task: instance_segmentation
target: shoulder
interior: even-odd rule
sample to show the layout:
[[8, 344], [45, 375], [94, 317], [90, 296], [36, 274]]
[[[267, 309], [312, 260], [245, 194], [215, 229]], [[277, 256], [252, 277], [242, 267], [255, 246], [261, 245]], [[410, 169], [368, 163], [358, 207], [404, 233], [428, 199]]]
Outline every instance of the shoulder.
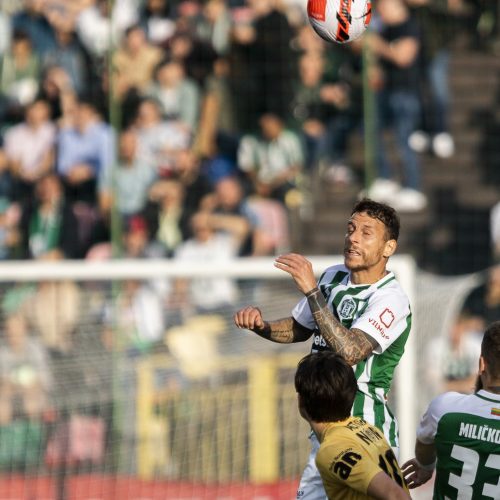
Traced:
[[456, 392], [446, 392], [434, 398], [429, 405], [428, 409], [428, 413], [432, 414], [436, 419], [440, 418], [445, 414], [451, 411], [453, 411], [459, 406], [465, 402], [471, 399], [472, 395], [468, 395]]
[[389, 298], [393, 301], [396, 301], [400, 304], [409, 306], [409, 300], [407, 295], [395, 277], [391, 272], [387, 277], [387, 279], [381, 281], [374, 289], [373, 296], [384, 298]]
[[342, 264], [337, 264], [339, 265], [333, 265], [325, 269], [321, 275], [320, 280], [322, 282], [330, 282], [337, 274], [338, 273], [343, 273], [346, 277], [349, 273], [349, 272], [347, 268]]

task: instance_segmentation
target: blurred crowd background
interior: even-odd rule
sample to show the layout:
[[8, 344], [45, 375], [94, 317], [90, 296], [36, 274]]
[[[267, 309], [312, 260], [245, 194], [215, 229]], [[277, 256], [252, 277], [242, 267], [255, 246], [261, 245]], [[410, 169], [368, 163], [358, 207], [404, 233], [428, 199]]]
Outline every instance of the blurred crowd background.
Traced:
[[[476, 0], [376, 0], [370, 29], [360, 40], [343, 45], [324, 42], [310, 29], [303, 0], [1, 0], [0, 19], [0, 260], [89, 260], [160, 258], [221, 264], [234, 257], [271, 256], [290, 250], [316, 255], [341, 253], [346, 219], [355, 200], [364, 195], [397, 207], [403, 222], [400, 252], [414, 256], [420, 272], [415, 310], [426, 330], [417, 332], [430, 341], [435, 325], [447, 324], [431, 342], [418, 341], [420, 359], [432, 359], [422, 376], [430, 392], [451, 388], [466, 391], [472, 386], [483, 326], [500, 315], [500, 2]], [[248, 480], [247, 445], [240, 441], [236, 419], [247, 420], [246, 401], [228, 395], [229, 423], [218, 399], [208, 417], [202, 408], [204, 389], [248, 384], [251, 374], [242, 360], [249, 353], [271, 349], [233, 331], [230, 313], [247, 300], [263, 301], [271, 315], [287, 315], [297, 296], [281, 284], [221, 277], [211, 279], [139, 280], [97, 282], [49, 281], [4, 284], [1, 288], [0, 399], [0, 469], [41, 472], [57, 467], [57, 499], [64, 499], [67, 470], [113, 470], [133, 474], [202, 481]], [[298, 437], [299, 419], [285, 426], [279, 477], [296, 477], [304, 461], [287, 439]], [[213, 443], [214, 414], [227, 423], [232, 461], [210, 465], [214, 454], [223, 455], [221, 442]], [[238, 366], [221, 375], [221, 357], [241, 356]], [[202, 443], [207, 456], [202, 468], [190, 470]], [[178, 443], [177, 433], [194, 432], [191, 447]], [[280, 410], [295, 403], [291, 394], [280, 400]], [[442, 319], [452, 297], [454, 318]], [[190, 399], [185, 391], [191, 386], [202, 390]], [[289, 380], [294, 363], [284, 365]]]

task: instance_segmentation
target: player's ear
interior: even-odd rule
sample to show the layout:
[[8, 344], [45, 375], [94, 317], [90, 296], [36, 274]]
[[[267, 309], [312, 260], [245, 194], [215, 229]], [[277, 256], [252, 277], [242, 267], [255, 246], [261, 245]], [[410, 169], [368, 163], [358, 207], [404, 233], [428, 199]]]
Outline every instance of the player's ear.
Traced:
[[397, 243], [395, 239], [390, 239], [385, 243], [383, 255], [386, 259], [392, 256], [395, 252], [397, 247]]
[[479, 361], [479, 373], [480, 375], [485, 372], [486, 368], [486, 364], [483, 356], [480, 356]]

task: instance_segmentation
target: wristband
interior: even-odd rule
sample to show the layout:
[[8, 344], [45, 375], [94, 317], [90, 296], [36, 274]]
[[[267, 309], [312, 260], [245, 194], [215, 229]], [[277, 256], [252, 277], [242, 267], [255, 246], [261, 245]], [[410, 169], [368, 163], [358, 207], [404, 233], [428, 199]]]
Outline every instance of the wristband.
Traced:
[[436, 464], [436, 460], [429, 464], [421, 464], [415, 457], [415, 461], [418, 467], [425, 471], [431, 472], [434, 471]]

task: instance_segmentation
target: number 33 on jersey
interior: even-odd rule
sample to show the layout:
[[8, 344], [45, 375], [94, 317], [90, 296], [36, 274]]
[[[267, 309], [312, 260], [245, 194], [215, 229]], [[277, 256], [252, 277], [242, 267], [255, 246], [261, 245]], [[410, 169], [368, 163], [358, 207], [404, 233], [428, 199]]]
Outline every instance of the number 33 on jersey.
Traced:
[[432, 401], [420, 424], [417, 434], [418, 440], [425, 444], [435, 443], [437, 457], [434, 499], [468, 499], [472, 500], [487, 499], [500, 500], [500, 396], [484, 391], [480, 391], [475, 394], [467, 395], [451, 392], [439, 396]]

